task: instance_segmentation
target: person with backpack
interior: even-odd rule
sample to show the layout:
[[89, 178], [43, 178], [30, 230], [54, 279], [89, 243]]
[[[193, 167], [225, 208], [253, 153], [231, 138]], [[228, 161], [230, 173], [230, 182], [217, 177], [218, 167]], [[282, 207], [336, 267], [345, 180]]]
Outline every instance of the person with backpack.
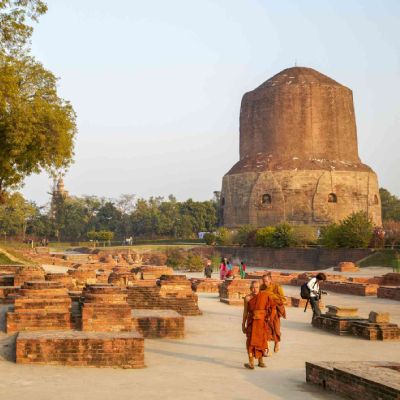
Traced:
[[327, 276], [323, 273], [318, 273], [316, 277], [311, 279], [306, 285], [309, 290], [309, 298], [313, 312], [313, 319], [314, 319], [316, 315], [317, 317], [321, 316], [321, 311], [319, 306], [319, 302], [321, 295], [321, 291], [319, 286], [320, 282], [325, 281]]

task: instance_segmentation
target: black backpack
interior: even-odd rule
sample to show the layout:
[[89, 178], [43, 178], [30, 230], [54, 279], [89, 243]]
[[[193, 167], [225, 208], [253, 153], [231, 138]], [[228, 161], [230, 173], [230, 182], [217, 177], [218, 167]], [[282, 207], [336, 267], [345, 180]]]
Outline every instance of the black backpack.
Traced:
[[[304, 283], [301, 287], [300, 295], [302, 299], [310, 300], [310, 290], [308, 286], [307, 287], [308, 283]], [[316, 283], [317, 282], [315, 282], [314, 287]]]

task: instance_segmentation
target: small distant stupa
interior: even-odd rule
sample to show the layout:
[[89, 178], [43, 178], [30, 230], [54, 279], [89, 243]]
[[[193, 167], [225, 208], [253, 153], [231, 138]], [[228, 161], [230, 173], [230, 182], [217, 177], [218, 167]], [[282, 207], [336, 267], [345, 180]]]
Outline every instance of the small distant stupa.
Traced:
[[55, 207], [54, 200], [59, 197], [62, 196], [67, 199], [69, 198], [69, 191], [64, 190], [64, 184], [61, 174], [57, 182], [56, 191], [55, 189], [52, 195], [51, 204], [50, 208], [49, 215], [50, 218], [54, 218], [56, 213]]

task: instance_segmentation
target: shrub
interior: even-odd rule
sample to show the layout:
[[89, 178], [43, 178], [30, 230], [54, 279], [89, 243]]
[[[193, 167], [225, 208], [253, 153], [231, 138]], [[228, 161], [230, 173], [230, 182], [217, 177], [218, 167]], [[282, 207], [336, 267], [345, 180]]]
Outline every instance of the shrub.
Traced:
[[172, 268], [175, 269], [181, 269], [183, 266], [185, 259], [185, 258], [180, 249], [176, 247], [169, 247], [165, 250], [166, 260], [167, 266]]
[[216, 238], [217, 244], [225, 246], [231, 246], [233, 243], [233, 236], [231, 231], [226, 228], [222, 227], [217, 230], [217, 236]]
[[216, 236], [212, 233], [206, 233], [203, 238], [204, 238], [205, 243], [209, 246], [210, 246], [214, 244], [216, 240]]
[[246, 242], [246, 246], [251, 247], [256, 247], [257, 245], [256, 239], [255, 238], [257, 231], [258, 230], [252, 230], [248, 235]]
[[332, 249], [338, 248], [341, 244], [340, 239], [340, 227], [337, 223], [333, 223], [321, 229], [321, 244], [325, 247]]
[[371, 240], [374, 228], [371, 217], [370, 218], [366, 212], [361, 211], [356, 213], [354, 212], [350, 215], [344, 220], [340, 224], [340, 242], [343, 247], [356, 248], [363, 248], [367, 247]]
[[199, 254], [189, 253], [186, 258], [184, 262], [184, 268], [190, 271], [194, 271], [198, 272], [203, 271], [204, 267], [204, 265], [201, 257]]
[[235, 244], [244, 245], [246, 245], [247, 240], [249, 233], [257, 229], [256, 227], [247, 225], [249, 226], [243, 226], [239, 228], [234, 236], [234, 240]]
[[276, 227], [274, 234], [273, 232], [273, 234], [271, 240], [271, 246], [278, 249], [288, 247], [292, 244], [292, 237], [293, 227], [289, 224], [285, 222], [280, 224]]
[[318, 238], [317, 235], [317, 230], [315, 227], [308, 225], [300, 225], [293, 228], [292, 237], [293, 243], [295, 246], [306, 247], [306, 249], [308, 244], [313, 244], [317, 243]]
[[256, 230], [255, 239], [257, 245], [264, 247], [272, 247], [272, 237], [276, 229], [277, 228], [273, 227], [267, 226], [269, 227], [262, 228], [257, 231]]
[[400, 221], [388, 220], [389, 221], [384, 221], [383, 226], [385, 233], [386, 238], [389, 240], [392, 249], [393, 249], [396, 242], [400, 242]]

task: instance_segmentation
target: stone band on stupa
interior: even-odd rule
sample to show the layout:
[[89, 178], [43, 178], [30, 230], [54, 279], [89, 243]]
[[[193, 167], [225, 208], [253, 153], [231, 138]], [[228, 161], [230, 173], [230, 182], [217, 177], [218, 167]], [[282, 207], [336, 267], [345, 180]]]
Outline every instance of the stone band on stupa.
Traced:
[[223, 178], [221, 197], [221, 221], [223, 226], [231, 228], [247, 225], [262, 227], [286, 221], [294, 225], [307, 224], [321, 226], [344, 219], [353, 212], [366, 211], [376, 225], [381, 225], [381, 206], [377, 176], [369, 166], [362, 164], [358, 154], [357, 134], [352, 91], [326, 76], [310, 68], [295, 67], [284, 70], [243, 96], [240, 114], [240, 159]]

